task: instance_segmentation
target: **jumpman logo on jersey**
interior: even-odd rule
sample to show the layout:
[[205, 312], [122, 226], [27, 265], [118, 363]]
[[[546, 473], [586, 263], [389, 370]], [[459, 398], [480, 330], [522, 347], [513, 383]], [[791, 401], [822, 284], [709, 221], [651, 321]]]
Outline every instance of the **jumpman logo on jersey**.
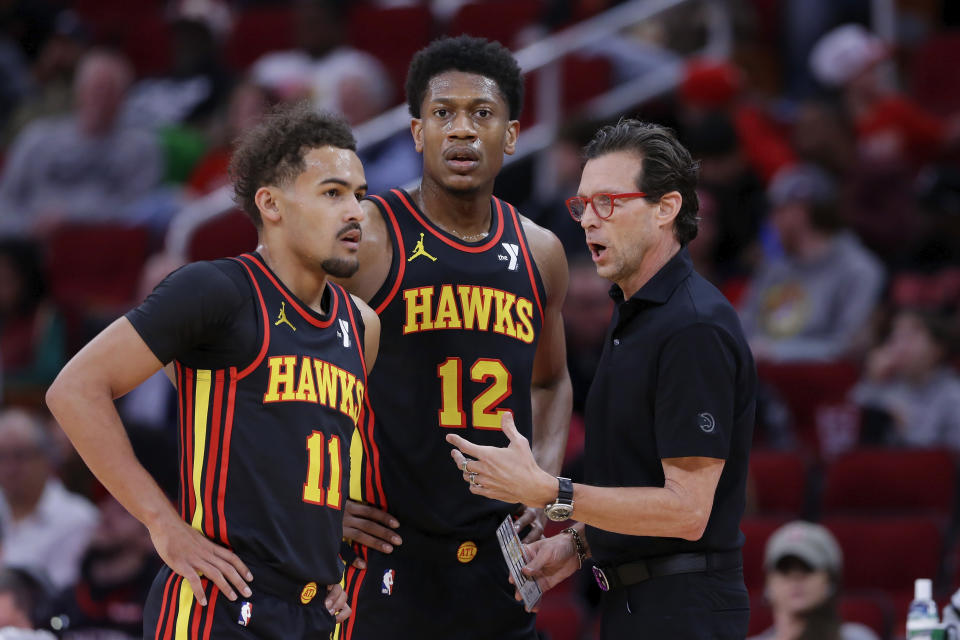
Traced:
[[411, 255], [408, 259], [408, 263], [419, 256], [424, 256], [428, 258], [432, 261], [436, 261], [436, 258], [427, 252], [424, 247], [424, 233], [420, 233], [420, 239], [416, 244], [414, 249]]
[[285, 311], [285, 302], [281, 302], [281, 309], [279, 313], [278, 318], [274, 324], [276, 326], [283, 324], [287, 324], [293, 331], [297, 330], [295, 326], [287, 319]]

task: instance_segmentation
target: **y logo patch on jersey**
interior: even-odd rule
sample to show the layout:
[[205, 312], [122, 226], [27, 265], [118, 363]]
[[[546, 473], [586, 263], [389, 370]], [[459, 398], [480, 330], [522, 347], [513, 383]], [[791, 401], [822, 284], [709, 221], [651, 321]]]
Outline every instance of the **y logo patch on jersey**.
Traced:
[[349, 325], [347, 321], [343, 319], [338, 319], [338, 321], [340, 328], [337, 332], [338, 337], [342, 338], [342, 343], [344, 348], [349, 348], [351, 344], [349, 332]]
[[285, 311], [285, 302], [281, 302], [281, 309], [279, 313], [278, 317], [274, 325], [277, 326], [284, 324], [288, 325], [293, 331], [296, 331], [296, 327], [288, 320]]
[[519, 256], [519, 245], [505, 242], [501, 243], [508, 255], [498, 254], [498, 258], [502, 261], [509, 261], [508, 270], [515, 271], [519, 268], [518, 260]]
[[419, 241], [416, 244], [408, 260], [409, 263], [416, 258], [421, 256], [426, 257], [434, 263], [437, 259], [426, 251], [424, 245], [424, 233], [421, 232]]
[[384, 571], [381, 587], [381, 593], [385, 595], [392, 595], [395, 576], [395, 572], [392, 568]]
[[243, 601], [241, 606], [240, 615], [237, 621], [238, 624], [245, 627], [248, 626], [252, 618], [252, 603], [248, 601]]

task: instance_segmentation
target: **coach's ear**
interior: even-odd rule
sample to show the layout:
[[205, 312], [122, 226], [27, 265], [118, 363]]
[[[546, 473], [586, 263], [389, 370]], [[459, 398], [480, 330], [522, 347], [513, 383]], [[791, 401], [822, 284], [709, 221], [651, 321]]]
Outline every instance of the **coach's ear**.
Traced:
[[261, 218], [272, 223], [277, 223], [281, 218], [279, 202], [281, 195], [274, 187], [265, 186], [258, 189], [255, 195], [254, 200], [261, 214]]

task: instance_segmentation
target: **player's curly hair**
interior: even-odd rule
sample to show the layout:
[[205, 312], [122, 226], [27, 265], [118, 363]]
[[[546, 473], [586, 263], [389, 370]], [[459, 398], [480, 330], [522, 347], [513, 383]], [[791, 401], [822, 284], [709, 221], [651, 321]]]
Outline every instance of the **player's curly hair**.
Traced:
[[699, 221], [699, 200], [696, 190], [700, 162], [694, 160], [688, 150], [679, 142], [671, 129], [657, 124], [642, 122], [636, 119], [622, 118], [616, 124], [602, 127], [584, 149], [584, 155], [587, 160], [611, 153], [622, 151], [636, 153], [641, 159], [641, 171], [637, 179], [637, 189], [647, 194], [645, 199], [652, 204], [656, 202], [669, 191], [678, 191], [682, 198], [681, 208], [674, 221], [675, 237], [683, 247], [697, 236]]
[[299, 103], [274, 109], [260, 124], [244, 133], [238, 138], [229, 167], [229, 172], [234, 188], [234, 200], [251, 218], [259, 229], [263, 224], [255, 199], [256, 191], [265, 185], [282, 186], [295, 179], [305, 169], [304, 156], [312, 149], [328, 146], [356, 151], [356, 140], [347, 122], [339, 116], [314, 112], [307, 103]]
[[455, 37], [445, 37], [435, 40], [415, 54], [409, 66], [405, 87], [410, 114], [415, 118], [421, 118], [421, 107], [430, 80], [437, 75], [452, 70], [477, 74], [495, 81], [509, 108], [509, 119], [514, 120], [519, 118], [523, 104], [524, 85], [520, 67], [509, 50], [498, 42], [465, 35]]

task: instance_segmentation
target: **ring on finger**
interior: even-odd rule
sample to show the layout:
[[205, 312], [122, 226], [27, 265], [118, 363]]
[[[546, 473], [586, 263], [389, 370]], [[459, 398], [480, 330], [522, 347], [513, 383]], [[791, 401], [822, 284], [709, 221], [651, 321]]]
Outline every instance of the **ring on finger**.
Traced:
[[461, 465], [461, 470], [465, 473], [471, 473], [468, 468], [468, 460], [464, 459], [464, 460]]
[[478, 474], [476, 473], [478, 472], [469, 472], [469, 481], [472, 485], [479, 486], [479, 484], [476, 479]]

